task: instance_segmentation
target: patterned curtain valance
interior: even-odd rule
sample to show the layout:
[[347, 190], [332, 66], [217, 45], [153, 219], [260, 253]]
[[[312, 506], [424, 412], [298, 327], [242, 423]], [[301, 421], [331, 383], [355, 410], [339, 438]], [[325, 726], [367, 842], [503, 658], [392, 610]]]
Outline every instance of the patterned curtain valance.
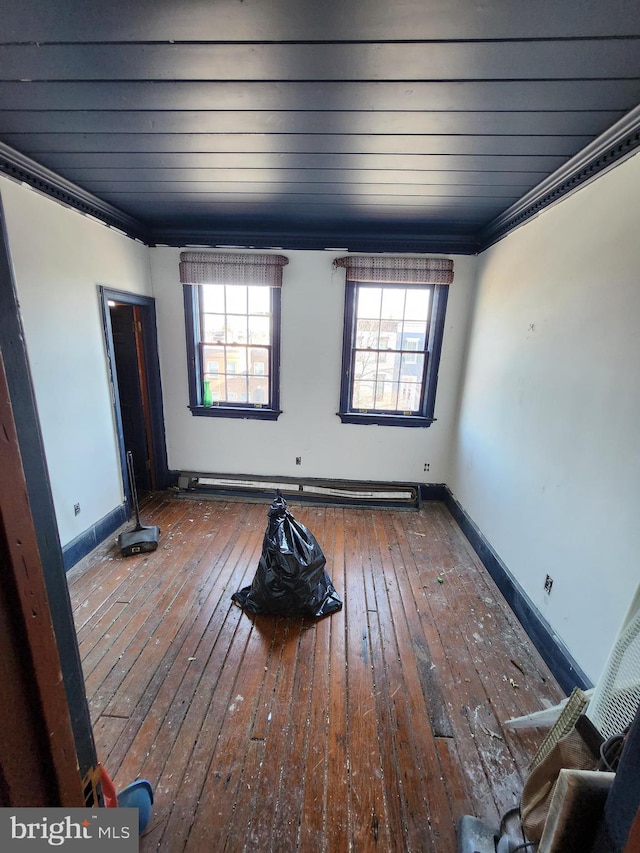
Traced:
[[433, 284], [442, 284], [447, 285], [453, 283], [453, 260], [444, 258], [373, 256], [348, 256], [334, 259], [334, 267], [342, 267], [346, 269], [347, 279], [354, 281], [373, 283]]
[[288, 258], [278, 255], [242, 253], [182, 252], [180, 256], [180, 280], [183, 285], [216, 284], [245, 285], [260, 285], [280, 288], [282, 285], [282, 267], [288, 263]]

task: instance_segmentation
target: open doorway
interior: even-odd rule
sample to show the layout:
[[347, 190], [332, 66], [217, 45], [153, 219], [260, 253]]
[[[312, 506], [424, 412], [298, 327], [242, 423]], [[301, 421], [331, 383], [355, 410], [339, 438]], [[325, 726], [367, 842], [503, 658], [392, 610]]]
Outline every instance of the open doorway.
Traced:
[[129, 507], [131, 499], [125, 453], [130, 450], [133, 454], [136, 489], [140, 496], [152, 490], [165, 488], [168, 481], [155, 317], [155, 302], [152, 298], [100, 288], [106, 345], [109, 361], [113, 400], [125, 494]]

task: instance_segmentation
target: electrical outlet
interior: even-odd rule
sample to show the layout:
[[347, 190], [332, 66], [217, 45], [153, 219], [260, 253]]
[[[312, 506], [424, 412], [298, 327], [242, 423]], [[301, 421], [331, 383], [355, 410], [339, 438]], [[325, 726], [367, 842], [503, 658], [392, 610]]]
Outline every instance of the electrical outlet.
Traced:
[[430, 469], [430, 463], [426, 463], [425, 461], [423, 471], [427, 473]]
[[544, 591], [548, 594], [546, 595], [550, 595], [552, 589], [553, 583], [553, 579], [548, 575], [547, 574], [545, 579], [544, 586]]
[[79, 503], [75, 503], [77, 504], [74, 504], [74, 515], [77, 516], [80, 514], [81, 508]]
[[296, 465], [301, 465], [301, 456], [297, 456], [296, 459]]

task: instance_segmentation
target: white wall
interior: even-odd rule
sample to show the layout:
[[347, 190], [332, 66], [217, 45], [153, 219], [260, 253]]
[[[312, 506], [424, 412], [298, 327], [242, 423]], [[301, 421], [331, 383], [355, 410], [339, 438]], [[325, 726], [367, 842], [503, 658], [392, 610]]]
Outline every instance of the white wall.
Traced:
[[[427, 429], [352, 425], [342, 424], [338, 416], [344, 304], [344, 271], [332, 273], [332, 260], [338, 253], [318, 251], [286, 251], [289, 262], [283, 272], [281, 378], [281, 414], [277, 422], [196, 417], [189, 412], [183, 294], [178, 278], [179, 250], [159, 247], [151, 250], [153, 287], [157, 305], [169, 468], [214, 473], [293, 476], [390, 481], [445, 482], [450, 443], [472, 295], [475, 258], [461, 256], [454, 259], [455, 280], [450, 291], [436, 403], [437, 422]], [[424, 474], [424, 462], [431, 464], [429, 474]], [[302, 466], [295, 466], [296, 456], [302, 456]]]
[[[480, 256], [476, 310], [449, 481], [452, 490], [515, 577], [589, 677], [595, 682], [640, 580], [639, 560], [640, 502], [640, 228], [640, 155], [636, 155], [508, 236]], [[551, 596], [544, 595], [543, 584], [547, 573], [554, 579]]]
[[[37, 406], [43, 437], [61, 543], [66, 545], [122, 503], [123, 495], [97, 285], [150, 295], [149, 249], [117, 232], [5, 178], [0, 178], [0, 192], [4, 209], [10, 249]], [[82, 510], [76, 518], [73, 507], [78, 502]]]

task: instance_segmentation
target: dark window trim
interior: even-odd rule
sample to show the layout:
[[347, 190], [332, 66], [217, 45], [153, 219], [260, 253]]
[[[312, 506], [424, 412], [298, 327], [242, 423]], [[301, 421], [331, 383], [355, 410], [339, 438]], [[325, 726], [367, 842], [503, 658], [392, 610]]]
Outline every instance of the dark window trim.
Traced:
[[200, 319], [199, 289], [202, 285], [183, 285], [189, 391], [189, 408], [192, 414], [199, 417], [240, 418], [276, 421], [282, 412], [280, 408], [280, 350], [281, 328], [281, 288], [271, 288], [272, 330], [270, 375], [271, 389], [271, 406], [218, 404], [204, 406], [201, 401], [202, 375], [202, 368], [199, 355]]
[[[448, 285], [426, 285], [433, 288], [433, 302], [431, 306], [427, 342], [425, 350], [426, 366], [426, 379], [421, 397], [421, 408], [419, 413], [407, 415], [371, 410], [359, 412], [350, 407], [352, 369], [355, 333], [355, 298], [358, 286], [368, 283], [347, 279], [345, 290], [345, 313], [342, 360], [342, 369], [339, 416], [342, 423], [353, 424], [372, 424], [386, 426], [428, 428], [436, 419], [434, 415], [438, 375], [443, 338], [448, 294]], [[395, 286], [394, 282], [380, 284], [383, 287]]]

